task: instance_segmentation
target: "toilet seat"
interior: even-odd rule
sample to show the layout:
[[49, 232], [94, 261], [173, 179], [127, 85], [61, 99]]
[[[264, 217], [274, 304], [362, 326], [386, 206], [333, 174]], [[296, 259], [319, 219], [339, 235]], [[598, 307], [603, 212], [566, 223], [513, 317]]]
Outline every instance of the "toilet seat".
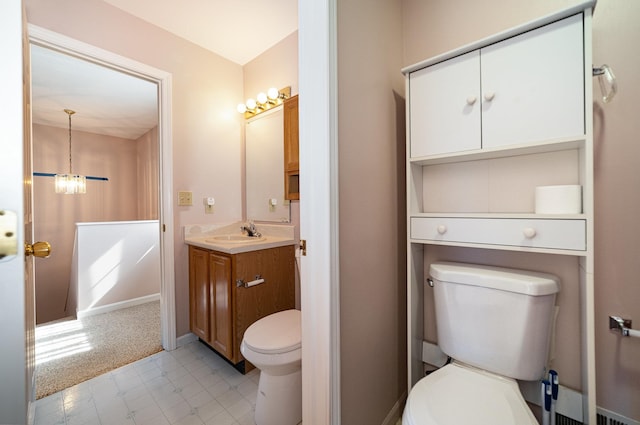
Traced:
[[265, 317], [257, 321], [248, 327], [244, 334], [243, 343], [251, 350], [257, 353], [266, 354], [280, 354], [293, 351], [301, 347], [301, 315], [299, 310], [292, 309], [275, 313]]
[[526, 403], [515, 380], [503, 377], [462, 364], [452, 363], [421, 379], [410, 391], [403, 416], [403, 425], [458, 425], [462, 424], [523, 425], [539, 425]]

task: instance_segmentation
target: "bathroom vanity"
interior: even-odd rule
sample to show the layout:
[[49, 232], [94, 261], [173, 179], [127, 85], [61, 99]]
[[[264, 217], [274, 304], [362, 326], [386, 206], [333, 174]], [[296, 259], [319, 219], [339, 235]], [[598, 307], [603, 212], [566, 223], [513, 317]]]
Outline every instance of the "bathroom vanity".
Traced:
[[[593, 279], [593, 139], [591, 25], [593, 1], [584, 3], [405, 68], [407, 103], [408, 346], [409, 389], [423, 376], [422, 345], [429, 330], [431, 296], [424, 287], [430, 262], [443, 257], [450, 261], [490, 261], [506, 267], [514, 259], [532, 268], [560, 262], [576, 276], [575, 283], [562, 288], [565, 302], [579, 304], [580, 331], [574, 360], [577, 384], [584, 398], [581, 408], [584, 423], [596, 423]], [[536, 214], [535, 188], [548, 185], [579, 185], [582, 189], [582, 207], [579, 213], [555, 214]]]
[[292, 238], [276, 236], [268, 236], [248, 240], [239, 234], [205, 234], [185, 237], [185, 241], [189, 246], [189, 268], [190, 326], [191, 332], [221, 355], [230, 361], [240, 372], [245, 373], [254, 368], [252, 364], [245, 361], [240, 351], [240, 346], [245, 331], [252, 323], [270, 314], [295, 307], [295, 246]]

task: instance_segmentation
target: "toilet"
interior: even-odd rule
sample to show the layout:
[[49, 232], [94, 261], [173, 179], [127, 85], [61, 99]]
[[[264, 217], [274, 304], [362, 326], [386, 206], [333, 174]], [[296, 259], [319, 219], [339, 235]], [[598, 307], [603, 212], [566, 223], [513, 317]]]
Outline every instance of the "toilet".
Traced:
[[298, 425], [302, 420], [301, 347], [301, 312], [293, 309], [275, 313], [260, 319], [248, 327], [244, 334], [240, 349], [244, 358], [250, 362], [260, 370], [260, 374], [255, 412], [255, 421], [257, 425]]
[[538, 425], [536, 418], [528, 407], [515, 380], [538, 381], [544, 376], [555, 308], [555, 296], [559, 289], [559, 278], [549, 274], [463, 263], [437, 262], [430, 265], [430, 285], [433, 281], [437, 337], [440, 348], [452, 361], [418, 381], [410, 391], [402, 418], [402, 425], [458, 425], [462, 424], [523, 425]]

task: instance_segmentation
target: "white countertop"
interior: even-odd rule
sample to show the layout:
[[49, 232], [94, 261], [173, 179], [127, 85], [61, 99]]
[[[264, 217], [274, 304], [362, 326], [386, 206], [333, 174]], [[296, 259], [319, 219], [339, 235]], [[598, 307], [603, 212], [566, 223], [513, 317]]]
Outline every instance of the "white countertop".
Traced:
[[186, 244], [229, 254], [235, 254], [297, 244], [294, 238], [294, 225], [277, 225], [256, 223], [256, 228], [262, 235], [261, 240], [246, 242], [228, 242], [212, 239], [216, 236], [229, 235], [241, 235], [240, 227], [245, 222], [238, 222], [233, 224], [213, 225], [186, 225], [184, 228], [184, 233], [183, 237]]

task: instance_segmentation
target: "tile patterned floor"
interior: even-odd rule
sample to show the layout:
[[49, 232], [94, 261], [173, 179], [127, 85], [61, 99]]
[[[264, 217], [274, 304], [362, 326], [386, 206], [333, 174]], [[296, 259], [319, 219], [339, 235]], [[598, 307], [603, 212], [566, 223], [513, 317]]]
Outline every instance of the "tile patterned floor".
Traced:
[[37, 401], [35, 406], [35, 425], [205, 425], [255, 425], [254, 414], [259, 375], [259, 371], [255, 369], [246, 375], [240, 373], [198, 340], [170, 352], [164, 351]]

